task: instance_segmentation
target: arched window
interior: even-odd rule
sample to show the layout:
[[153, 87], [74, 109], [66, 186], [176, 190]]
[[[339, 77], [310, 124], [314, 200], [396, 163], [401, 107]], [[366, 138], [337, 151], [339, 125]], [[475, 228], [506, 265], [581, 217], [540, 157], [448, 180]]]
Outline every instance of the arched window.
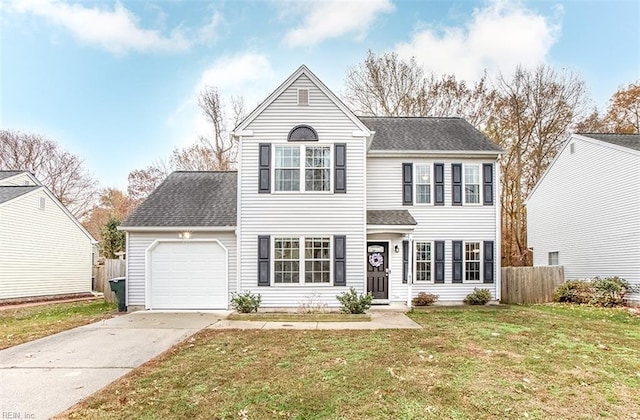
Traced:
[[316, 131], [311, 127], [307, 125], [300, 125], [293, 128], [290, 132], [288, 136], [288, 141], [318, 141], [318, 137]]

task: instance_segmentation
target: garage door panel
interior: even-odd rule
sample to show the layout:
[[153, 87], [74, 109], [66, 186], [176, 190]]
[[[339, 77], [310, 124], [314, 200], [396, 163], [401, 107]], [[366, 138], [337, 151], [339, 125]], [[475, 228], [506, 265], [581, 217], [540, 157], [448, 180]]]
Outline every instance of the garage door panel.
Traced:
[[150, 253], [150, 288], [151, 308], [156, 309], [227, 309], [227, 269], [226, 252], [218, 242], [161, 242]]

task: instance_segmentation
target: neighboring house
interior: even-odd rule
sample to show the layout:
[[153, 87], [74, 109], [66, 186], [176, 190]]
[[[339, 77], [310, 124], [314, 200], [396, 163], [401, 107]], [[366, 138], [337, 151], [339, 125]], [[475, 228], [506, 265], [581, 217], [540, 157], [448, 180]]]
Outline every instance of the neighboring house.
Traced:
[[352, 287], [361, 293], [371, 292], [377, 304], [406, 304], [420, 291], [438, 294], [443, 302], [459, 302], [476, 287], [488, 288], [497, 300], [500, 292], [498, 158], [502, 150], [461, 118], [358, 118], [306, 66], [301, 66], [239, 125], [232, 135], [238, 140], [238, 172], [178, 172], [171, 174], [121, 227], [127, 234], [127, 304], [133, 309], [193, 309], [228, 308], [230, 292], [250, 291], [262, 295], [262, 307], [296, 307], [308, 303], [338, 307], [336, 296]]
[[[640, 135], [606, 134], [574, 134], [560, 151], [527, 199], [528, 246], [533, 249], [533, 265], [563, 265], [566, 279], [585, 279], [599, 277], [619, 276], [640, 286]], [[640, 304], [640, 295], [630, 297]]]
[[62, 204], [32, 174], [22, 171], [0, 171], [0, 251], [0, 300], [31, 298], [59, 295], [66, 295], [91, 292], [92, 245], [96, 241]]

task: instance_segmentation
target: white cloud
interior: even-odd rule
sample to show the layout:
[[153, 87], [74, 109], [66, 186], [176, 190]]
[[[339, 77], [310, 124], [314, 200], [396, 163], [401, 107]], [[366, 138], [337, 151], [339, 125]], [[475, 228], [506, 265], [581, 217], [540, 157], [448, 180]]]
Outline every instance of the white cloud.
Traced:
[[101, 7], [87, 7], [81, 4], [71, 4], [54, 0], [21, 0], [12, 4], [12, 12], [35, 15], [44, 18], [54, 24], [62, 27], [68, 31], [79, 41], [91, 45], [97, 45], [114, 54], [124, 54], [134, 51], [142, 52], [151, 51], [166, 51], [171, 52], [188, 50], [194, 42], [209, 42], [215, 38], [217, 27], [222, 17], [216, 12], [213, 13], [210, 22], [201, 28], [194, 30], [176, 27], [167, 34], [163, 34], [160, 30], [141, 28], [137, 17], [119, 2], [116, 2], [112, 10], [109, 6]]
[[475, 10], [471, 18], [463, 27], [429, 28], [418, 30], [413, 36], [410, 42], [397, 45], [396, 52], [403, 58], [415, 57], [418, 63], [424, 66], [425, 70], [456, 75], [459, 79], [470, 80], [477, 80], [486, 69], [491, 75], [499, 70], [506, 74], [512, 72], [517, 65], [530, 66], [544, 62], [549, 50], [557, 40], [560, 28], [556, 18], [549, 18], [527, 9], [521, 4], [505, 1], [494, 1], [484, 8]]
[[[216, 87], [219, 91], [221, 97], [227, 105], [232, 96], [243, 97], [247, 113], [251, 112], [272, 90], [278, 76], [274, 71], [268, 58], [262, 54], [251, 52], [246, 52], [235, 55], [219, 58], [202, 72], [200, 78], [188, 96], [167, 120], [167, 124], [179, 132], [177, 144], [185, 145], [190, 144], [200, 136], [209, 132], [211, 128], [209, 124], [205, 119], [197, 105], [197, 94], [206, 86]], [[227, 121], [228, 127], [232, 129], [232, 121]]]
[[[291, 47], [316, 45], [328, 39], [335, 38], [349, 34], [355, 34], [355, 38], [362, 38], [373, 23], [378, 15], [391, 12], [396, 8], [389, 0], [350, 0], [346, 1], [334, 0], [323, 1], [317, 0], [301, 3], [295, 16], [304, 15], [302, 23], [297, 27], [289, 31], [285, 36], [285, 42]], [[283, 6], [287, 6], [286, 2]]]

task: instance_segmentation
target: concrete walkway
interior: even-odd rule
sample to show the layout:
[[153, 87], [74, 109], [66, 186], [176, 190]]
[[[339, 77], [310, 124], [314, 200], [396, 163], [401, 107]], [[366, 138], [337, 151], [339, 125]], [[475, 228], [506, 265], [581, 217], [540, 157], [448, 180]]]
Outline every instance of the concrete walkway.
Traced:
[[163, 313], [137, 312], [104, 320], [0, 351], [0, 418], [47, 419], [63, 411], [147, 361], [200, 330], [228, 316], [228, 312], [216, 313]]
[[353, 329], [364, 330], [389, 329], [419, 329], [423, 327], [421, 326], [402, 313], [394, 312], [371, 312], [371, 321], [347, 322], [288, 322], [258, 321], [220, 320], [208, 327], [210, 329], [287, 329], [349, 330]]

